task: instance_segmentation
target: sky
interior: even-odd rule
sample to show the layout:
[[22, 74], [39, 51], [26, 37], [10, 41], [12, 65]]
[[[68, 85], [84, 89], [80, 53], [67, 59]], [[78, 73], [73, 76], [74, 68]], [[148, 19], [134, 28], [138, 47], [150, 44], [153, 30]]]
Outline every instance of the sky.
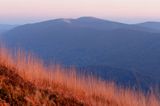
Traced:
[[20, 24], [34, 22], [58, 18], [77, 18], [83, 16], [91, 16], [95, 17], [100, 18], [116, 21], [128, 23], [135, 23], [147, 21], [160, 21], [160, 0], [0, 0], [0, 24]]

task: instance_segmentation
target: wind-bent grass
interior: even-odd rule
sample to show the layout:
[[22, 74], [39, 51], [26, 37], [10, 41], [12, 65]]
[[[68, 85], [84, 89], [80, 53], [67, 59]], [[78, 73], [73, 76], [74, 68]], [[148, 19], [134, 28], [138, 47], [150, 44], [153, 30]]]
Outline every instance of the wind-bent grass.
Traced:
[[77, 75], [75, 70], [74, 69], [70, 69], [70, 70], [62, 68], [62, 67], [57, 65], [51, 66], [46, 67], [41, 60], [38, 59], [19, 50], [16, 53], [12, 54], [6, 49], [2, 47], [0, 47], [0, 64], [4, 65], [11, 68], [15, 68], [16, 73], [17, 73], [23, 78], [28, 81], [32, 82], [34, 84], [38, 87], [53, 90], [55, 90], [67, 96], [71, 96], [79, 100], [80, 101], [84, 101], [86, 104], [94, 106], [160, 106], [160, 101], [158, 97], [152, 93], [148, 94], [147, 96], [142, 93], [137, 91], [133, 91], [129, 89], [124, 89], [116, 86], [114, 83], [102, 81], [90, 76], [79, 76]]

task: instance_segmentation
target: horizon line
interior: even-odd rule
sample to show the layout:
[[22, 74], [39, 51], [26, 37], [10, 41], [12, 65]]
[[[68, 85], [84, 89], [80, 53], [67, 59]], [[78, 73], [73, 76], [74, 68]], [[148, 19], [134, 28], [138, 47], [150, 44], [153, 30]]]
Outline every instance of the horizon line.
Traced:
[[[93, 18], [106, 21], [114, 22], [119, 23], [132, 25], [136, 24], [149, 23], [151, 22], [156, 23], [160, 23], [160, 21], [146, 19], [148, 20], [145, 19], [144, 21], [135, 22], [137, 21], [133, 22], [134, 20], [131, 22], [127, 21], [129, 22], [125, 21], [127, 22], [123, 21], [121, 21], [117, 19], [116, 21], [116, 19], [106, 18], [102, 18], [94, 16], [78, 16], [80, 17], [76, 17], [64, 18], [63, 17], [55, 18], [41, 19], [39, 19], [35, 20], [37, 19], [33, 20], [35, 19], [32, 20], [28, 19], [28, 22], [15, 22], [15, 24], [14, 24], [12, 22], [8, 23], [1, 23], [0, 21], [0, 25], [19, 25], [31, 24], [43, 22], [47, 21], [58, 20], [59, 19], [60, 21], [60, 19], [64, 20], [62, 19], [66, 20], [64, 19], [69, 20], [76, 20], [82, 18]], [[9, 24], [11, 23], [12, 23], [13, 24]], [[122, 17], [121, 19], [123, 19]]]

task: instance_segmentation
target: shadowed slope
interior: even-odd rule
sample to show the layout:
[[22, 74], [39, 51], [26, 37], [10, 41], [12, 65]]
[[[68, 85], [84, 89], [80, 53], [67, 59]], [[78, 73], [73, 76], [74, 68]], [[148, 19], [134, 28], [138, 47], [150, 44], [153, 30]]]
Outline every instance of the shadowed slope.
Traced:
[[160, 102], [158, 98], [152, 93], [145, 96], [140, 92], [136, 91], [132, 91], [128, 89], [118, 88], [112, 83], [107, 83], [96, 79], [92, 77], [84, 76], [78, 76], [74, 70], [75, 69], [66, 70], [58, 66], [54, 66], [45, 67], [41, 61], [35, 58], [20, 51], [14, 54], [14, 58], [8, 51], [0, 47], [0, 79], [1, 83], [0, 84], [1, 88], [0, 89], [0, 93], [1, 103], [8, 103], [11, 105], [40, 105], [44, 104], [44, 105], [77, 106], [89, 105], [94, 106], [159, 106]]

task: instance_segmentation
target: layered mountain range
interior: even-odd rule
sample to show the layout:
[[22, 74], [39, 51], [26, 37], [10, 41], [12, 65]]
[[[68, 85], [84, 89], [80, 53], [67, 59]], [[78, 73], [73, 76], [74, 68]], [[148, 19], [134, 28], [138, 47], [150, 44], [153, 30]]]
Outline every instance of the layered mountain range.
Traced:
[[2, 41], [6, 43], [9, 48], [21, 48], [26, 51], [31, 52], [35, 54], [44, 60], [46, 64], [53, 63], [57, 63], [62, 65], [66, 67], [75, 66], [81, 73], [83, 69], [88, 73], [92, 73], [97, 76], [103, 79], [108, 80], [113, 80], [120, 84], [132, 86], [137, 86], [146, 89], [150, 87], [150, 85], [160, 85], [160, 28], [160, 22], [148, 22], [136, 24], [127, 24], [116, 22], [100, 19], [93, 17], [82, 17], [75, 19], [57, 19], [41, 22], [29, 24], [21, 25], [3, 33]]

